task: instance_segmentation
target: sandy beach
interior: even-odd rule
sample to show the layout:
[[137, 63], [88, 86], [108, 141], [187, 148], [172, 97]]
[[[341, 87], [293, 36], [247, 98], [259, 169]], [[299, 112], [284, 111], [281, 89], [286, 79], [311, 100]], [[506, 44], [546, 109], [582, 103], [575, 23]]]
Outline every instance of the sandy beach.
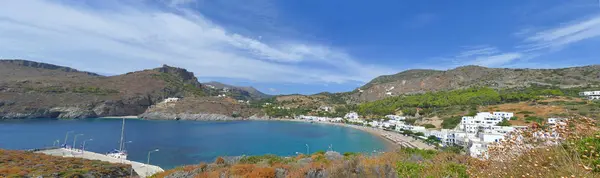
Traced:
[[[415, 139], [409, 136], [405, 136], [399, 133], [370, 127], [353, 125], [349, 124], [340, 123], [324, 122], [316, 122], [316, 121], [312, 123], [321, 124], [333, 125], [352, 128], [367, 132], [376, 136], [381, 137], [390, 145], [388, 149], [393, 150], [400, 148], [408, 148], [431, 149], [435, 149], [435, 147], [427, 144], [421, 141], [422, 140]], [[301, 122], [305, 122], [309, 123], [310, 121], [295, 119], [269, 119], [268, 121], [282, 121]]]

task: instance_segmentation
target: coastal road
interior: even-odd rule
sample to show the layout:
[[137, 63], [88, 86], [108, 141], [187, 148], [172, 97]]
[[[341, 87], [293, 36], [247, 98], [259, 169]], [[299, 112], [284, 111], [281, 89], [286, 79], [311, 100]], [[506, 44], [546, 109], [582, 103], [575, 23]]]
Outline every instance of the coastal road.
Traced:
[[163, 172], [164, 170], [158, 166], [150, 165], [133, 161], [118, 159], [101, 154], [96, 153], [87, 151], [82, 152], [78, 149], [77, 151], [63, 148], [54, 149], [39, 151], [35, 153], [42, 153], [54, 156], [71, 157], [87, 159], [104, 161], [112, 163], [117, 163], [128, 164], [132, 166], [134, 171], [141, 177], [147, 177], [159, 172]]

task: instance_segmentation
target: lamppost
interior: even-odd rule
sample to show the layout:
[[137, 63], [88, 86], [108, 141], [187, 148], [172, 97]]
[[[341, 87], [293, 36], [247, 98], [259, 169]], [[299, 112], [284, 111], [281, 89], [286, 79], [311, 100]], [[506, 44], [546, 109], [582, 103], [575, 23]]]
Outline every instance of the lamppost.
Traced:
[[149, 173], [148, 168], [150, 164], [150, 154], [153, 152], [157, 152], [160, 150], [158, 149], [154, 149], [156, 150], [152, 150], [148, 152], [147, 161], [146, 170], [146, 174], [147, 174]]
[[69, 133], [75, 132], [73, 131], [68, 131], [66, 134], [65, 139], [63, 145], [64, 145], [66, 146], [66, 142], [68, 138]]
[[87, 139], [89, 140], [84, 140], [82, 147], [82, 155], [85, 150], [85, 146], [87, 141], [93, 141], [93, 139]]
[[74, 137], [74, 139], [73, 143], [72, 148], [75, 148], [76, 150], [76, 146], [75, 143], [76, 145], [76, 140], [78, 136], [82, 136], [85, 134], [76, 134]]
[[307, 155], [310, 155], [309, 149], [309, 145], [307, 144], [305, 144], [307, 149]]

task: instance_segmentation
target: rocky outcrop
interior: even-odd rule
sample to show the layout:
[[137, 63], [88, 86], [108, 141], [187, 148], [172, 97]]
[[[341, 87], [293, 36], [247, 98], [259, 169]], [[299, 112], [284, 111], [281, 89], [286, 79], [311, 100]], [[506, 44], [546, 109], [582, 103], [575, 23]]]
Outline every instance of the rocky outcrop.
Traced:
[[53, 116], [57, 116], [52, 118], [69, 119], [75, 119], [92, 118], [97, 117], [96, 113], [93, 111], [88, 109], [84, 109], [76, 107], [56, 107], [58, 108], [53, 108], [49, 110], [52, 115]]
[[172, 75], [184, 81], [184, 83], [189, 84], [190, 84], [196, 87], [200, 87], [201, 85], [198, 81], [193, 72], [190, 72], [185, 69], [181, 68], [173, 67], [167, 65], [163, 65], [162, 67], [154, 69], [154, 71], [155, 71]]

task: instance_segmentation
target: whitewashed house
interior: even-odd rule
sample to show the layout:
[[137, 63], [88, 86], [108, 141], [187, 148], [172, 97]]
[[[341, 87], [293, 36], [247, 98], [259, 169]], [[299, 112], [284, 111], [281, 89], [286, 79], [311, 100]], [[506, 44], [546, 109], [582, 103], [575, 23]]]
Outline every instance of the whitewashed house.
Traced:
[[547, 125], [552, 126], [562, 126], [566, 125], [566, 123], [567, 119], [561, 118], [548, 118], [547, 121]]
[[402, 116], [394, 115], [386, 115], [385, 117], [391, 120], [399, 121], [406, 120], [406, 117]]
[[476, 115], [477, 116], [472, 117], [470, 116], [466, 116], [462, 117], [461, 123], [458, 125], [459, 129], [465, 132], [470, 133], [476, 133], [479, 129], [481, 127], [486, 127], [495, 126], [499, 123], [506, 119], [513, 117], [513, 113], [497, 112], [500, 114], [494, 114], [487, 112], [481, 112]]
[[359, 115], [355, 112], [349, 112], [351, 113], [347, 113], [344, 117], [346, 119], [350, 119], [348, 120], [355, 119], [359, 119]]
[[506, 119], [510, 119], [510, 118], [514, 117], [514, 113], [508, 112], [493, 112], [493, 114], [494, 116]]
[[164, 100], [163, 103], [169, 103], [176, 102], [180, 100], [180, 98], [168, 98]]
[[343, 118], [337, 117], [338, 118], [334, 118], [329, 121], [332, 122], [339, 123], [343, 121]]
[[382, 127], [387, 128], [389, 128], [396, 125], [390, 122], [386, 121], [387, 122], [383, 122], [382, 125], [381, 123]]
[[428, 137], [430, 136], [434, 136], [440, 140], [443, 146], [445, 146], [454, 145], [455, 141], [455, 136], [454, 136], [456, 131], [448, 129], [444, 129], [440, 130], [431, 130], [424, 134]]
[[583, 91], [585, 92], [580, 92], [579, 95], [586, 98], [586, 99], [591, 100], [600, 100], [600, 91]]
[[373, 121], [369, 122], [369, 125], [372, 127], [379, 127], [380, 126], [380, 122], [378, 121]]
[[333, 108], [329, 106], [320, 106], [318, 109], [318, 110], [328, 112], [332, 112], [333, 110]]
[[476, 158], [481, 158], [485, 159], [489, 158], [487, 146], [488, 144], [484, 142], [476, 141], [472, 141], [468, 151], [470, 156]]

